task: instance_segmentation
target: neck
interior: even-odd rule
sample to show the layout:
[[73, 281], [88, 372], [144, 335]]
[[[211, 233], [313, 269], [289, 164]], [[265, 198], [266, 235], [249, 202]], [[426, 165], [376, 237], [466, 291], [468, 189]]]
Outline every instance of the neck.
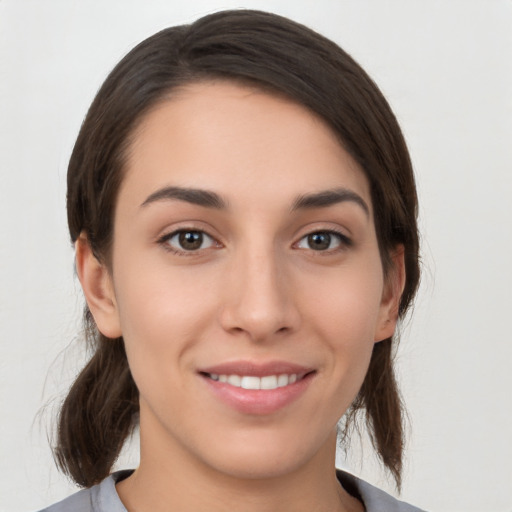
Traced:
[[141, 423], [141, 458], [139, 467], [130, 477], [116, 485], [118, 493], [128, 511], [183, 512], [241, 510], [245, 512], [310, 512], [314, 510], [328, 510], [332, 512], [358, 512], [363, 510], [362, 504], [343, 489], [336, 477], [335, 468], [336, 432], [334, 431], [318, 453], [304, 463], [283, 471], [275, 471], [269, 475], [250, 474], [250, 462], [246, 463], [249, 468], [243, 476], [218, 470], [193, 457], [179, 445], [171, 443], [162, 448], [161, 436], [145, 436]]

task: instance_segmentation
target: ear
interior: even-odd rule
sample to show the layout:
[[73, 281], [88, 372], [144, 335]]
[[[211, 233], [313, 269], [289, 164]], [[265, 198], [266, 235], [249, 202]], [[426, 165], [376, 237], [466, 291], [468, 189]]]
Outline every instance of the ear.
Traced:
[[390, 255], [392, 264], [385, 279], [383, 292], [375, 335], [375, 342], [381, 341], [390, 337], [394, 334], [398, 319], [400, 300], [404, 289], [406, 276], [405, 272], [404, 247], [400, 243]]
[[98, 261], [94, 255], [90, 246], [86, 235], [82, 232], [75, 244], [76, 266], [77, 273], [90, 311], [100, 332], [108, 338], [117, 338], [121, 336], [121, 331], [119, 317], [111, 275], [106, 266]]

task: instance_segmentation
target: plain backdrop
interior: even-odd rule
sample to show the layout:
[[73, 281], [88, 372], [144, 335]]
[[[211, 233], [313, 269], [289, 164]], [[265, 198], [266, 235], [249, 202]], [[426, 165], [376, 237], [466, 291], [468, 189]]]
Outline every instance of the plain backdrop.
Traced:
[[[158, 30], [223, 8], [248, 7], [272, 11], [302, 22], [336, 41], [370, 73], [389, 100], [403, 128], [415, 166], [420, 200], [423, 270], [422, 284], [412, 319], [404, 327], [397, 364], [410, 419], [410, 433], [402, 498], [428, 510], [443, 512], [512, 512], [512, 346], [510, 322], [512, 318], [512, 2], [508, 0], [224, 0], [213, 1], [141, 0], [0, 0], [0, 512], [35, 511], [75, 490], [55, 469], [47, 443], [55, 408], [82, 362], [79, 335], [82, 300], [78, 284], [73, 275], [73, 253], [67, 238], [65, 213], [65, 180], [67, 161], [85, 111], [106, 74], [132, 46]], [[339, 462], [372, 482], [394, 492], [363, 443], [364, 452]], [[129, 467], [137, 463], [136, 449], [130, 449], [119, 464]]]

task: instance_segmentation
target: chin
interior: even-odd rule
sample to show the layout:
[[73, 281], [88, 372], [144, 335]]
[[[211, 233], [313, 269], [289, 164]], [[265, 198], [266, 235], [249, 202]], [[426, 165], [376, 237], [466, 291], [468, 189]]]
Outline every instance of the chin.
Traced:
[[292, 474], [307, 466], [314, 459], [330, 455], [336, 442], [336, 431], [329, 435], [324, 442], [312, 443], [310, 439], [302, 439], [299, 433], [287, 432], [277, 436], [275, 431], [263, 436], [261, 432], [250, 435], [245, 439], [232, 439], [231, 443], [220, 453], [216, 449], [209, 454], [207, 463], [221, 473], [234, 478], [253, 480], [264, 479], [273, 479]]
[[260, 480], [277, 479], [293, 473], [306, 463], [298, 457], [287, 457], [281, 454], [275, 454], [260, 450], [258, 454], [248, 454], [243, 459], [238, 457], [236, 459], [224, 460], [217, 466], [217, 471], [224, 474], [229, 477], [244, 480]]

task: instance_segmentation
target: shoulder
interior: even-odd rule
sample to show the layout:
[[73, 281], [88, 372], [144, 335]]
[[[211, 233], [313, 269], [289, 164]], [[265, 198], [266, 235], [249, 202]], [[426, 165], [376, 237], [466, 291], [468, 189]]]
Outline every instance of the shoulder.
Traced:
[[349, 493], [357, 495], [363, 502], [367, 512], [425, 512], [420, 509], [395, 498], [378, 488], [344, 471], [337, 470], [337, 477], [341, 484]]
[[92, 489], [84, 489], [59, 502], [52, 505], [40, 511], [41, 512], [67, 512], [71, 511], [80, 512], [90, 512], [94, 510], [92, 500]]
[[39, 512], [127, 512], [125, 508], [120, 500], [115, 488], [115, 484], [119, 481], [127, 477], [133, 471], [120, 471], [111, 475], [98, 484], [90, 488], [81, 490], [65, 499], [42, 510]]

